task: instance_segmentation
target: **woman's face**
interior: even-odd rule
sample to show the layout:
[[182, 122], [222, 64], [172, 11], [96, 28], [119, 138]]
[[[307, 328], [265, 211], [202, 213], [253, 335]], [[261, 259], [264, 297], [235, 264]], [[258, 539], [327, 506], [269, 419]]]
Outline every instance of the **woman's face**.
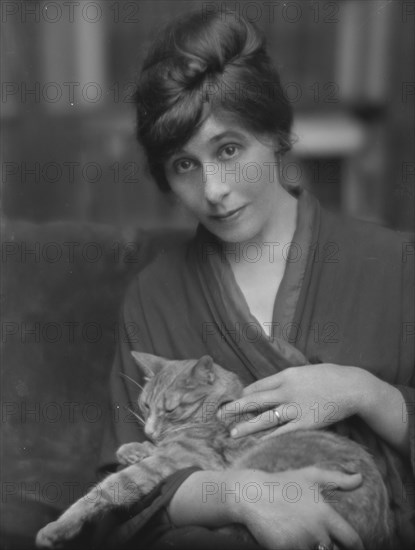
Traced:
[[275, 154], [275, 145], [270, 138], [261, 137], [261, 142], [251, 133], [226, 117], [221, 118], [210, 115], [197, 132], [180, 151], [172, 155], [165, 164], [165, 173], [172, 190], [183, 203], [209, 231], [225, 242], [243, 242], [251, 240], [267, 241], [267, 235], [272, 237], [272, 229], [279, 197], [283, 193], [287, 193], [278, 183]]

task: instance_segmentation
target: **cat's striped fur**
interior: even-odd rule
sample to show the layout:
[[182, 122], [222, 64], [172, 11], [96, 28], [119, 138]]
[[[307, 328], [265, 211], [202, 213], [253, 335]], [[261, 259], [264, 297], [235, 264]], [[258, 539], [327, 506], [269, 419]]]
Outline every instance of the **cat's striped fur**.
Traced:
[[[372, 457], [359, 445], [348, 439], [327, 431], [298, 431], [263, 440], [263, 434], [237, 439], [230, 438], [227, 418], [218, 419], [216, 414], [220, 406], [241, 396], [243, 387], [237, 376], [215, 364], [209, 356], [196, 360], [172, 361], [146, 354], [134, 352], [135, 359], [146, 376], [146, 383], [139, 398], [145, 432], [151, 441], [140, 443], [132, 442], [122, 446], [116, 453], [120, 462], [127, 465], [125, 469], [109, 476], [100, 484], [100, 499], [94, 498], [94, 491], [77, 501], [55, 522], [49, 524], [38, 533], [36, 543], [39, 548], [60, 548], [79, 535], [84, 524], [106, 511], [121, 506], [128, 507], [138, 501], [172, 473], [188, 466], [198, 466], [203, 469], [218, 470], [229, 468], [252, 468], [273, 472], [316, 465], [329, 469], [363, 473], [363, 484], [352, 492], [330, 491], [330, 503], [358, 532], [366, 549], [395, 548], [395, 526], [387, 489]], [[115, 485], [119, 488], [116, 500], [113, 488]]]

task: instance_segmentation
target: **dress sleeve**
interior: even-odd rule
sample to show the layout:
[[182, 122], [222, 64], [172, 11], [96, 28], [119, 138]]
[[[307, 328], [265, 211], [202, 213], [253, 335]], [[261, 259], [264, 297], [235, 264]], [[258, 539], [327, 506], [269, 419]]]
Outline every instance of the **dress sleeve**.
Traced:
[[[118, 341], [109, 384], [109, 405], [106, 411], [106, 420], [97, 472], [99, 478], [123, 468], [117, 462], [115, 453], [118, 447], [125, 443], [136, 441], [144, 441], [146, 437], [142, 428], [132, 412], [136, 409], [138, 387], [130, 379], [143, 384], [142, 376], [135, 364], [131, 354], [132, 350], [154, 353], [151, 343], [151, 336], [147, 328], [144, 315], [140, 308], [138, 281], [134, 281], [127, 293], [120, 316]], [[195, 467], [181, 470], [173, 474], [157, 487], [144, 499], [130, 510], [130, 518], [125, 523], [113, 525], [111, 537], [115, 545], [114, 548], [119, 546], [151, 522], [155, 530], [158, 530], [157, 522], [162, 524], [162, 533], [171, 528], [166, 510], [167, 505], [180, 485], [194, 472], [201, 469]]]

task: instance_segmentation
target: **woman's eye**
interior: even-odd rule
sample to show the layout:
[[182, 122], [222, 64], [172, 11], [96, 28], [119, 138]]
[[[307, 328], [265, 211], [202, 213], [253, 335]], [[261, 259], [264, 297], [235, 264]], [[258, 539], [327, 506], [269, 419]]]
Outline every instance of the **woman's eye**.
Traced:
[[229, 144], [222, 148], [220, 152], [219, 157], [221, 160], [226, 160], [230, 159], [234, 157], [238, 154], [239, 150], [238, 146], [234, 144]]
[[195, 165], [195, 164], [192, 160], [188, 159], [183, 159], [176, 161], [174, 164], [174, 168], [177, 174], [178, 173], [185, 173], [193, 169]]

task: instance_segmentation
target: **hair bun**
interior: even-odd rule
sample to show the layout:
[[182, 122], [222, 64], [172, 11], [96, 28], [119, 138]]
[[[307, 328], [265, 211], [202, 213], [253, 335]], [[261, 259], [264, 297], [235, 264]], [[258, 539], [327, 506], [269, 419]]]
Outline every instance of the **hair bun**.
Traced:
[[228, 64], [244, 62], [248, 57], [254, 57], [265, 52], [265, 39], [256, 28], [248, 24], [235, 13], [231, 12], [224, 12], [218, 21], [210, 20], [208, 24], [199, 18], [197, 22], [193, 36], [184, 37], [189, 57], [199, 61], [200, 71], [204, 67], [204, 72], [223, 72]]
[[[189, 14], [185, 25], [178, 24], [180, 20], [174, 21], [169, 24], [155, 45], [143, 69], [147, 70], [156, 64], [170, 60], [173, 67], [181, 66], [181, 69], [191, 81], [209, 73], [223, 72], [229, 63], [240, 63], [247, 58], [265, 54], [265, 38], [252, 24], [248, 24], [234, 12], [228, 10], [222, 12], [220, 16], [208, 18], [200, 11]], [[169, 75], [175, 79], [174, 69]]]

